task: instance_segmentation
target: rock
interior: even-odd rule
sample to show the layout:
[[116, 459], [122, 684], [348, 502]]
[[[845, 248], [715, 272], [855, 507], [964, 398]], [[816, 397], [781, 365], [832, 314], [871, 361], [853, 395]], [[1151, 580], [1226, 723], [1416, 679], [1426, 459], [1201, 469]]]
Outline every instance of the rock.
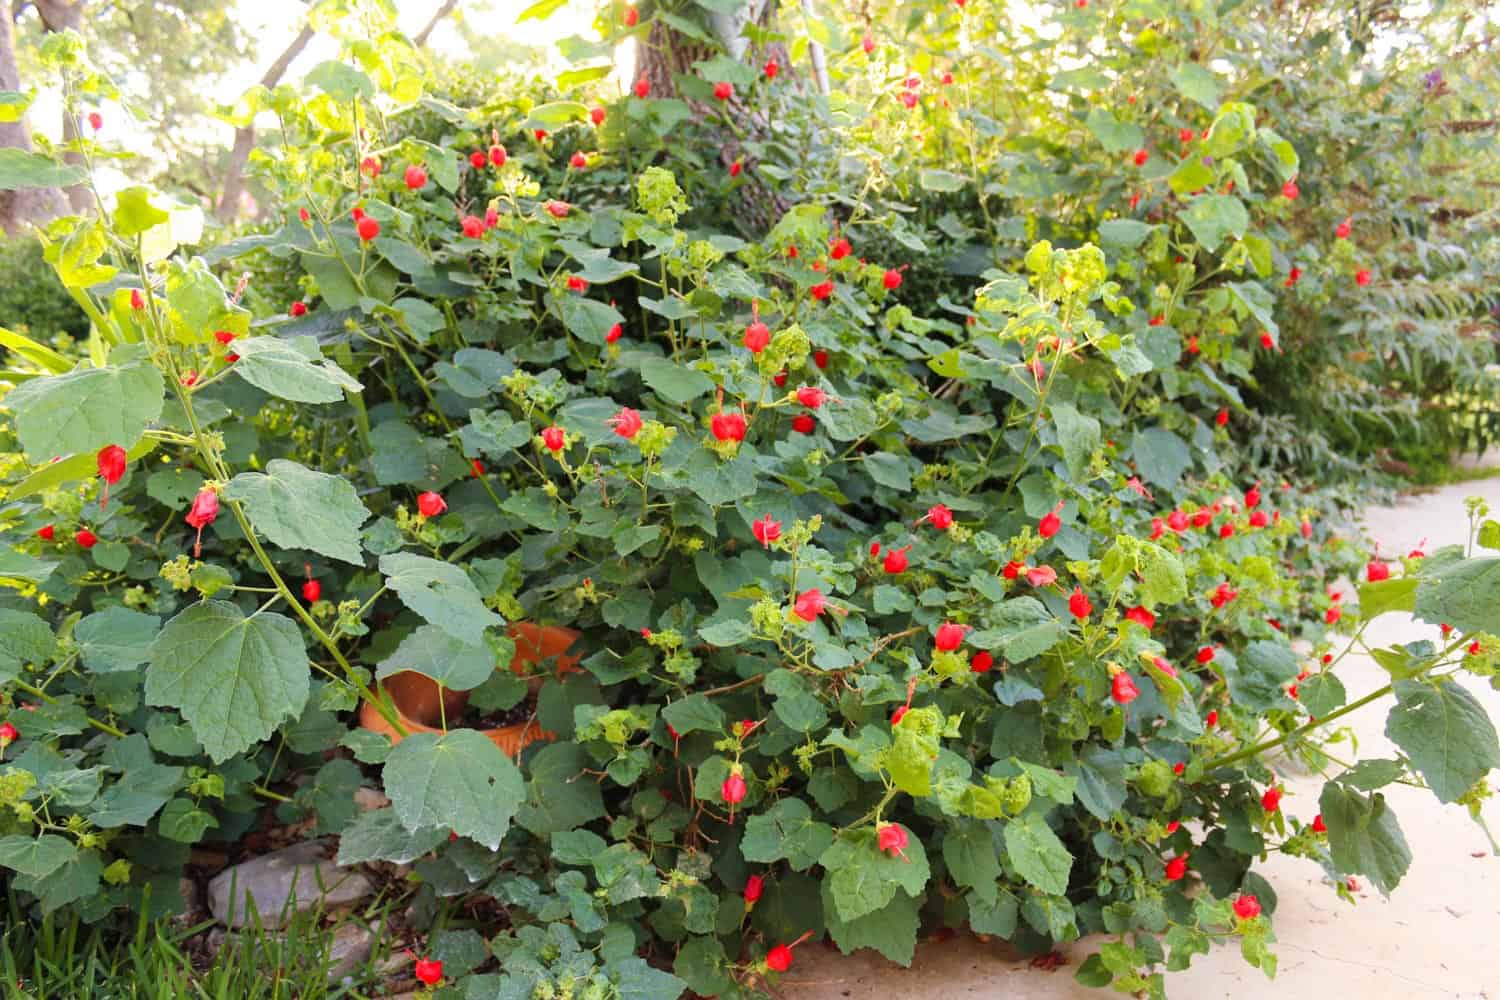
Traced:
[[391, 805], [390, 799], [378, 790], [367, 786], [360, 786], [354, 793], [354, 801], [362, 811], [371, 811]]
[[357, 868], [342, 869], [332, 860], [324, 856], [325, 844], [320, 841], [308, 841], [266, 854], [222, 871], [208, 883], [208, 906], [215, 919], [231, 927], [241, 927], [252, 923], [252, 913], [258, 913], [261, 926], [272, 930], [283, 927], [292, 913], [310, 910], [317, 906], [329, 907], [354, 903], [369, 895], [375, 887]]
[[330, 947], [328, 979], [331, 983], [351, 974], [368, 959], [375, 940], [375, 932], [351, 920], [336, 927]]

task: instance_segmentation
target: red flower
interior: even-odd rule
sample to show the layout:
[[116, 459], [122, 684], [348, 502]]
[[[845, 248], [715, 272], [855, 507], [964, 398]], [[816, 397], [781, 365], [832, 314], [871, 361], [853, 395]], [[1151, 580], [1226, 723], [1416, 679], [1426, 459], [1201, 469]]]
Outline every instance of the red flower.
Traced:
[[590, 110], [590, 117], [591, 121], [596, 127], [602, 125], [606, 118], [606, 109], [601, 106], [596, 106]]
[[43, 540], [50, 541], [54, 539], [55, 535], [55, 525], [49, 524], [37, 530], [36, 535]]
[[747, 786], [742, 776], [736, 773], [732, 773], [721, 783], [721, 796], [724, 802], [732, 806], [736, 805], [744, 800], [747, 792]]
[[1113, 676], [1111, 683], [1111, 695], [1114, 701], [1120, 704], [1127, 704], [1139, 697], [1139, 690], [1128, 673], [1121, 672]]
[[775, 520], [768, 514], [751, 523], [752, 533], [755, 539], [765, 547], [769, 548], [772, 542], [776, 541], [781, 535], [782, 523]]
[[785, 945], [777, 945], [768, 951], [765, 962], [771, 970], [781, 973], [788, 971], [793, 959], [792, 949]]
[[543, 205], [543, 209], [550, 215], [557, 219], [561, 219], [567, 217], [570, 213], [572, 207], [568, 202], [557, 200], [548, 200]]
[[627, 6], [623, 16], [623, 23], [628, 27], [633, 27], [638, 23], [639, 17], [639, 12], [637, 8], [633, 6]]
[[484, 169], [487, 163], [487, 156], [485, 151], [481, 150], [476, 150], [471, 153], [469, 158], [471, 166], [475, 170], [480, 170]]
[[743, 892], [743, 896], [747, 907], [752, 907], [762, 897], [764, 886], [764, 878], [759, 875], [752, 875], [747, 878]]
[[618, 341], [622, 337], [623, 331], [622, 323], [614, 323], [606, 334], [606, 343], [612, 344]]
[[799, 594], [794, 602], [793, 613], [806, 622], [814, 622], [827, 606], [827, 602], [825, 597], [819, 589], [813, 588]]
[[1390, 564], [1377, 560], [1372, 559], [1366, 566], [1367, 579], [1371, 582], [1377, 582], [1389, 579], [1391, 572]]
[[636, 80], [633, 88], [635, 95], [639, 98], [643, 99], [649, 96], [650, 90], [650, 82], [643, 77]]
[[829, 353], [825, 350], [815, 350], [812, 355], [815, 366], [821, 370], [826, 369], [829, 362]]
[[1320, 833], [1327, 833], [1327, 828], [1320, 812], [1315, 817], [1311, 825], [1312, 832]]
[[715, 82], [713, 89], [713, 94], [715, 98], [721, 101], [726, 101], [733, 96], [733, 88], [732, 84], [726, 81]]
[[566, 446], [566, 432], [559, 426], [554, 425], [546, 428], [540, 433], [544, 446], [549, 450], [555, 453], [561, 452]]
[[937, 530], [947, 530], [954, 524], [954, 518], [952, 512], [946, 505], [939, 503], [930, 507], [922, 520], [930, 522]]
[[1165, 832], [1168, 835], [1174, 834], [1181, 826], [1180, 821], [1176, 820], [1173, 820], [1166, 825]]
[[898, 726], [910, 709], [908, 705], [904, 705], [897, 708], [893, 713], [891, 719], [891, 723], [892, 727]]
[[88, 114], [87, 119], [91, 127], [95, 131], [101, 130], [103, 123], [103, 117], [99, 112], [95, 111]]
[[1148, 321], [1148, 326], [1154, 327], [1163, 325], [1165, 322], [1165, 316], [1160, 314], [1151, 317]]
[[321, 584], [315, 579], [309, 579], [302, 585], [301, 592], [304, 600], [308, 603], [316, 603], [321, 597]]
[[1254, 528], [1263, 528], [1267, 526], [1270, 520], [1265, 511], [1256, 510], [1249, 516], [1249, 525]]
[[747, 429], [747, 422], [743, 414], [736, 411], [716, 413], [711, 419], [710, 425], [713, 436], [720, 442], [731, 441], [744, 441]]
[[420, 514], [425, 517], [434, 517], [446, 511], [448, 506], [440, 494], [430, 491], [425, 491], [417, 496], [417, 504]]
[[1337, 225], [1335, 231], [1336, 237], [1340, 239], [1346, 239], [1352, 234], [1352, 217], [1344, 220]]
[[204, 488], [197, 493], [185, 519], [188, 525], [197, 529], [194, 551], [195, 558], [201, 555], [201, 535], [203, 528], [215, 521], [219, 512], [219, 503], [218, 494], [212, 489]]
[[408, 189], [415, 191], [423, 188], [428, 183], [428, 175], [424, 168], [415, 164], [407, 166], [404, 175], [404, 182]]
[[1026, 571], [1026, 579], [1031, 586], [1039, 588], [1052, 585], [1057, 579], [1056, 571], [1048, 565], [1042, 565]]
[[1132, 160], [1137, 167], [1142, 166], [1148, 161], [1150, 155], [1148, 150], [1144, 149], [1138, 149], [1133, 155]]
[[377, 177], [381, 172], [382, 166], [380, 159], [377, 156], [372, 155], [362, 158], [359, 170], [371, 178]]
[[818, 409], [826, 400], [826, 394], [821, 388], [810, 386], [805, 386], [798, 389], [796, 397], [800, 404], [811, 409]]
[[970, 665], [971, 672], [978, 673], [986, 673], [990, 671], [993, 665], [993, 657], [991, 653], [987, 651], [981, 651], [974, 656], [971, 660]]
[[123, 477], [128, 461], [128, 457], [124, 449], [117, 445], [107, 445], [96, 454], [96, 463], [99, 475], [105, 483], [104, 493], [100, 504], [102, 510], [107, 505], [108, 497], [108, 487], [116, 483]]
[[809, 288], [809, 292], [815, 300], [824, 301], [828, 299], [832, 294], [834, 290], [834, 283], [830, 280], [813, 285]]
[[138, 311], [145, 308], [145, 300], [141, 289], [131, 289], [130, 294], [130, 304], [132, 309]]
[[1210, 525], [1213, 517], [1213, 511], [1209, 508], [1202, 508], [1192, 514], [1190, 519], [1192, 526], [1202, 528]]
[[607, 421], [607, 426], [612, 427], [617, 436], [628, 440], [633, 439], [643, 426], [644, 423], [638, 411], [628, 407], [623, 407], [616, 416]]
[[359, 236], [363, 241], [368, 242], [376, 238], [379, 234], [381, 230], [379, 222], [372, 217], [366, 216], [358, 220], [356, 228]]
[[1186, 766], [1186, 762], [1179, 762], [1173, 765], [1173, 771], [1174, 775], [1181, 775], [1185, 772]]
[[1215, 651], [1213, 647], [1209, 646], [1202, 646], [1196, 654], [1196, 661], [1201, 665], [1205, 665], [1215, 659]]
[[91, 549], [97, 543], [98, 539], [97, 535], [87, 528], [82, 528], [75, 533], [74, 538], [75, 542], [81, 547], [85, 549]]
[[1283, 184], [1281, 191], [1282, 196], [1289, 200], [1294, 200], [1298, 197], [1300, 192], [1294, 180], [1289, 180]]
[[570, 167], [577, 169], [582, 169], [588, 167], [588, 158], [582, 151], [575, 151], [570, 158]]
[[1355, 274], [1355, 281], [1358, 287], [1362, 287], [1367, 286], [1371, 280], [1371, 272], [1366, 269], [1358, 269]]
[[935, 647], [941, 651], [954, 651], [961, 645], [966, 634], [971, 630], [970, 626], [953, 623], [944, 623], [938, 627], [935, 636]]
[[1300, 533], [1304, 539], [1311, 539], [1313, 531], [1311, 522], [1307, 520], [1301, 521], [1299, 529]]
[[1272, 786], [1265, 791], [1261, 799], [1261, 803], [1265, 812], [1279, 812], [1280, 802], [1283, 794], [1282, 789], [1278, 786]]
[[496, 167], [502, 167], [506, 163], [508, 156], [507, 151], [503, 145], [498, 144], [494, 144], [489, 147], [488, 154], [488, 158], [491, 164]]
[[1005, 579], [1014, 580], [1026, 569], [1025, 564], [1011, 559], [1002, 570], [1002, 575]]
[[1164, 520], [1158, 517], [1152, 517], [1152, 532], [1150, 536], [1150, 540], [1155, 541], [1162, 537], [1166, 526]]
[[1041, 518], [1038, 527], [1038, 533], [1043, 539], [1048, 539], [1056, 535], [1060, 529], [1061, 523], [1058, 513], [1064, 505], [1060, 502], [1056, 507]]
[[1221, 582], [1210, 597], [1210, 601], [1214, 608], [1219, 608], [1232, 601], [1238, 596], [1238, 592], [1230, 587], [1227, 582]]
[[830, 246], [830, 258], [836, 261], [840, 260], [848, 256], [852, 253], [852, 245], [848, 239], [842, 237], [833, 241]]
[[1177, 881], [1182, 879], [1186, 874], [1188, 867], [1188, 855], [1178, 855], [1166, 863], [1165, 870], [1165, 877], [1167, 881]]
[[1184, 512], [1177, 510], [1168, 515], [1166, 522], [1167, 527], [1176, 533], [1181, 533], [1187, 529], [1189, 525], [1189, 520], [1188, 515]]
[[1219, 536], [1222, 539], [1227, 539], [1233, 536], [1235, 532], [1235, 530], [1232, 524], [1226, 522], [1220, 527]]
[[1226, 426], [1229, 420], [1229, 412], [1226, 408], [1219, 410], [1215, 417], [1216, 424], [1221, 427]]
[[1131, 608], [1125, 612], [1125, 618], [1136, 622], [1140, 624], [1149, 631], [1153, 628], [1157, 617], [1149, 610], [1143, 606], [1137, 606]]
[[909, 845], [909, 837], [905, 829], [900, 824], [886, 823], [880, 825], [877, 834], [878, 849], [892, 857], [900, 856], [905, 859], [904, 849]]
[[1236, 916], [1245, 920], [1253, 919], [1259, 916], [1261, 912], [1261, 907], [1255, 895], [1240, 895], [1233, 903], [1233, 910]]
[[1276, 348], [1276, 342], [1269, 331], [1262, 331], [1259, 337], [1260, 346], [1264, 349], [1268, 350], [1272, 350]]
[[1077, 619], [1086, 620], [1093, 610], [1092, 604], [1080, 587], [1076, 587], [1069, 598], [1069, 610]]
[[461, 227], [463, 235], [468, 238], [477, 239], [482, 237], [485, 231], [484, 223], [482, 219], [476, 216], [468, 215], [461, 220]]
[[954, 81], [954, 76], [952, 72], [944, 72], [939, 81], [944, 85], [951, 85]]
[[1293, 287], [1299, 282], [1302, 272], [1300, 268], [1296, 266], [1292, 266], [1284, 283], [1285, 287]]
[[1210, 728], [1216, 727], [1219, 720], [1219, 713], [1215, 710], [1210, 710], [1205, 717], [1205, 723]]
[[743, 168], [741, 159], [737, 159], [730, 165], [728, 173], [731, 177], [735, 177], [739, 176]]
[[809, 414], [799, 414], [793, 418], [791, 425], [793, 430], [799, 433], [806, 434], [812, 434], [816, 428], [816, 419]]
[[863, 50], [867, 55], [873, 52], [876, 47], [876, 43], [872, 36], [866, 35], [862, 38], [861, 45]]
[[780, 68], [777, 59], [773, 58], [764, 63], [763, 70], [765, 76], [768, 80], [773, 79], [777, 76]]
[[443, 977], [443, 965], [440, 960], [429, 958], [422, 958], [415, 963], [414, 970], [415, 977], [424, 984], [429, 986], [437, 984]]
[[882, 276], [882, 283], [884, 288], [888, 290], [895, 290], [901, 286], [903, 279], [899, 269], [887, 269]]
[[299, 219], [304, 223], [308, 223], [311, 217], [307, 207], [302, 207], [298, 209]]
[[1178, 677], [1178, 673], [1175, 667], [1167, 660], [1159, 655], [1152, 658], [1152, 664], [1156, 669], [1172, 678]]
[[758, 354], [768, 346], [770, 341], [770, 332], [767, 325], [755, 319], [745, 329], [742, 341], [744, 346], [753, 354]]
[[1340, 619], [1342, 615], [1342, 610], [1339, 606], [1334, 606], [1329, 608], [1325, 614], [1325, 622], [1330, 625], [1337, 623]]
[[3, 748], [16, 741], [19, 737], [19, 732], [13, 724], [8, 721], [0, 725], [0, 748]]
[[887, 552], [883, 562], [883, 569], [886, 574], [895, 575], [904, 572], [908, 567], [908, 558], [906, 553], [911, 549], [910, 545], [897, 549], [892, 549]]

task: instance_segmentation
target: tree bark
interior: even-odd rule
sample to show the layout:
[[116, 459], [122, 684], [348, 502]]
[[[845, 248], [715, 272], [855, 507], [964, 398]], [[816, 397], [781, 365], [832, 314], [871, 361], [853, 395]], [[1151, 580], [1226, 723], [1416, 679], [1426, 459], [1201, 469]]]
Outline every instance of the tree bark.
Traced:
[[425, 26], [412, 40], [414, 45], [419, 48], [424, 47], [430, 35], [437, 25], [453, 11], [458, 6], [458, 0], [445, 0], [441, 7], [437, 10]]
[[[253, 121], [249, 124], [236, 129], [234, 142], [225, 170], [225, 177], [215, 216], [227, 223], [237, 215], [245, 186], [244, 169], [255, 144], [256, 133]], [[275, 87], [295, 59], [311, 41], [315, 33], [311, 27], [305, 25], [290, 44], [263, 74], [260, 84], [268, 89]]]
[[[72, 30], [78, 33], [81, 29], [87, 0], [33, 0], [46, 31], [50, 33]], [[84, 214], [91, 208], [92, 200], [88, 188], [82, 183], [62, 189], [73, 214]], [[83, 134], [79, 117], [64, 106], [62, 113], [61, 135], [64, 144], [79, 139]], [[85, 163], [85, 157], [79, 152], [68, 152], [64, 154], [64, 162], [82, 167]]]
[[[28, 225], [40, 225], [67, 212], [67, 202], [58, 188], [24, 188], [16, 191], [0, 191], [0, 227], [9, 235]], [[8, 4], [0, 4], [0, 90], [22, 91], [16, 55], [12, 12]], [[27, 117], [23, 114], [17, 121], [0, 123], [0, 147], [21, 149], [28, 152], [32, 151], [31, 131]]]

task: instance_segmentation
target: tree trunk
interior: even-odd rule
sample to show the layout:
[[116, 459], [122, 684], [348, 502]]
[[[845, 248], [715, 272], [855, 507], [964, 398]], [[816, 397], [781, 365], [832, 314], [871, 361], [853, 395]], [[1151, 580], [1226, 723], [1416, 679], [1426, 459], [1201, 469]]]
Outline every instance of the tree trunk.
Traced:
[[[71, 30], [80, 32], [87, 0], [36, 0], [35, 4], [45, 29], [49, 33]], [[78, 184], [63, 189], [72, 214], [84, 214], [91, 208], [92, 198], [86, 185]], [[64, 144], [78, 139], [82, 136], [81, 124], [78, 116], [65, 107], [62, 112], [62, 125], [61, 134]], [[84, 166], [85, 156], [77, 152], [66, 152], [63, 160], [70, 165]]]
[[[245, 186], [244, 169], [255, 144], [255, 130], [253, 122], [236, 130], [234, 143], [226, 167], [226, 172], [220, 199], [216, 209], [216, 216], [225, 223], [236, 217]], [[275, 87], [291, 64], [315, 36], [313, 29], [305, 25], [291, 43], [271, 65], [260, 80], [260, 84], [268, 89]]]
[[445, 0], [441, 7], [437, 10], [425, 26], [412, 40], [414, 45], [419, 48], [424, 47], [430, 35], [437, 25], [453, 11], [458, 6], [458, 0]]
[[[16, 191], [0, 191], [0, 227], [8, 234], [13, 234], [28, 224], [41, 225], [67, 212], [67, 204], [58, 188], [24, 188]], [[9, 5], [0, 10], [0, 91], [23, 91], [16, 58], [13, 22]], [[24, 115], [14, 122], [0, 122], [0, 147], [21, 149], [28, 152], [32, 151], [31, 133], [28, 118]]]

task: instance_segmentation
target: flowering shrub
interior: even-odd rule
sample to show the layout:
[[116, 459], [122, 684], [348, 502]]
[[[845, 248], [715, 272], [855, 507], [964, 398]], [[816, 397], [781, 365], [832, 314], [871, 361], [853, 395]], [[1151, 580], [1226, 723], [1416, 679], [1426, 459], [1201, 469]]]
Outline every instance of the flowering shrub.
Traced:
[[[409, 863], [423, 914], [449, 899], [490, 898], [509, 914], [470, 995], [756, 996], [814, 936], [909, 963], [921, 924], [966, 925], [1040, 949], [1094, 931], [1116, 936], [1079, 970], [1084, 982], [1161, 993], [1162, 974], [1226, 938], [1269, 973], [1273, 898], [1252, 865], [1273, 847], [1393, 889], [1410, 856], [1378, 789], [1404, 778], [1477, 811], [1500, 750], [1484, 711], [1451, 675], [1494, 673], [1500, 563], [1456, 550], [1371, 562], [1337, 512], [1347, 500], [1248, 461], [1235, 440], [1247, 367], [1231, 331], [1274, 328], [1257, 263], [1272, 239], [1249, 228], [1288, 198], [1299, 158], [1245, 102], [1215, 102], [1205, 146], [1240, 192], [1187, 199], [1159, 221], [1103, 220], [1100, 242], [1040, 240], [935, 308], [910, 290], [947, 279], [887, 258], [882, 226], [838, 216], [810, 193], [756, 238], [693, 222], [719, 213], [668, 148], [688, 104], [647, 94], [604, 105], [496, 99], [475, 107], [415, 98], [406, 43], [391, 34], [314, 69], [307, 90], [258, 95], [286, 127], [284, 150], [262, 167], [286, 199], [280, 224], [194, 256], [193, 211], [143, 187], [124, 190], [104, 217], [60, 221], [43, 233], [48, 258], [94, 322], [85, 350], [59, 349], [10, 333], [0, 599], [0, 867], [40, 911], [168, 907], [190, 844], [240, 837], [272, 802], [278, 818], [340, 835], [340, 861]], [[1313, 807], [1290, 816], [1263, 755], [1277, 749], [1320, 761], [1331, 722], [1372, 699], [1347, 700], [1329, 631], [1399, 608], [1452, 627], [1447, 641], [1377, 651], [1392, 677], [1389, 732], [1404, 754], [1340, 772]], [[469, 714], [411, 733], [380, 682], [412, 670], [469, 697]], [[510, 673], [520, 621], [574, 628], [579, 669], [543, 663], [532, 685]], [[777, 74], [718, 57], [696, 83], [719, 104], [772, 85]], [[481, 713], [518, 710], [549, 734], [513, 760], [474, 727]], [[238, 277], [242, 256], [301, 284], [301, 297], [262, 311]], [[1159, 321], [1193, 291], [1194, 323], [1224, 333], [1223, 345]], [[356, 814], [353, 788], [378, 776], [391, 805]], [[1095, 118], [1092, 131], [1137, 160], [1129, 127]], [[350, 723], [360, 703], [375, 706], [400, 742]], [[1496, 548], [1500, 529], [1476, 506], [1476, 542]], [[434, 960], [416, 972], [429, 985], [453, 978]], [[1173, 189], [1220, 188], [1218, 173]]]

